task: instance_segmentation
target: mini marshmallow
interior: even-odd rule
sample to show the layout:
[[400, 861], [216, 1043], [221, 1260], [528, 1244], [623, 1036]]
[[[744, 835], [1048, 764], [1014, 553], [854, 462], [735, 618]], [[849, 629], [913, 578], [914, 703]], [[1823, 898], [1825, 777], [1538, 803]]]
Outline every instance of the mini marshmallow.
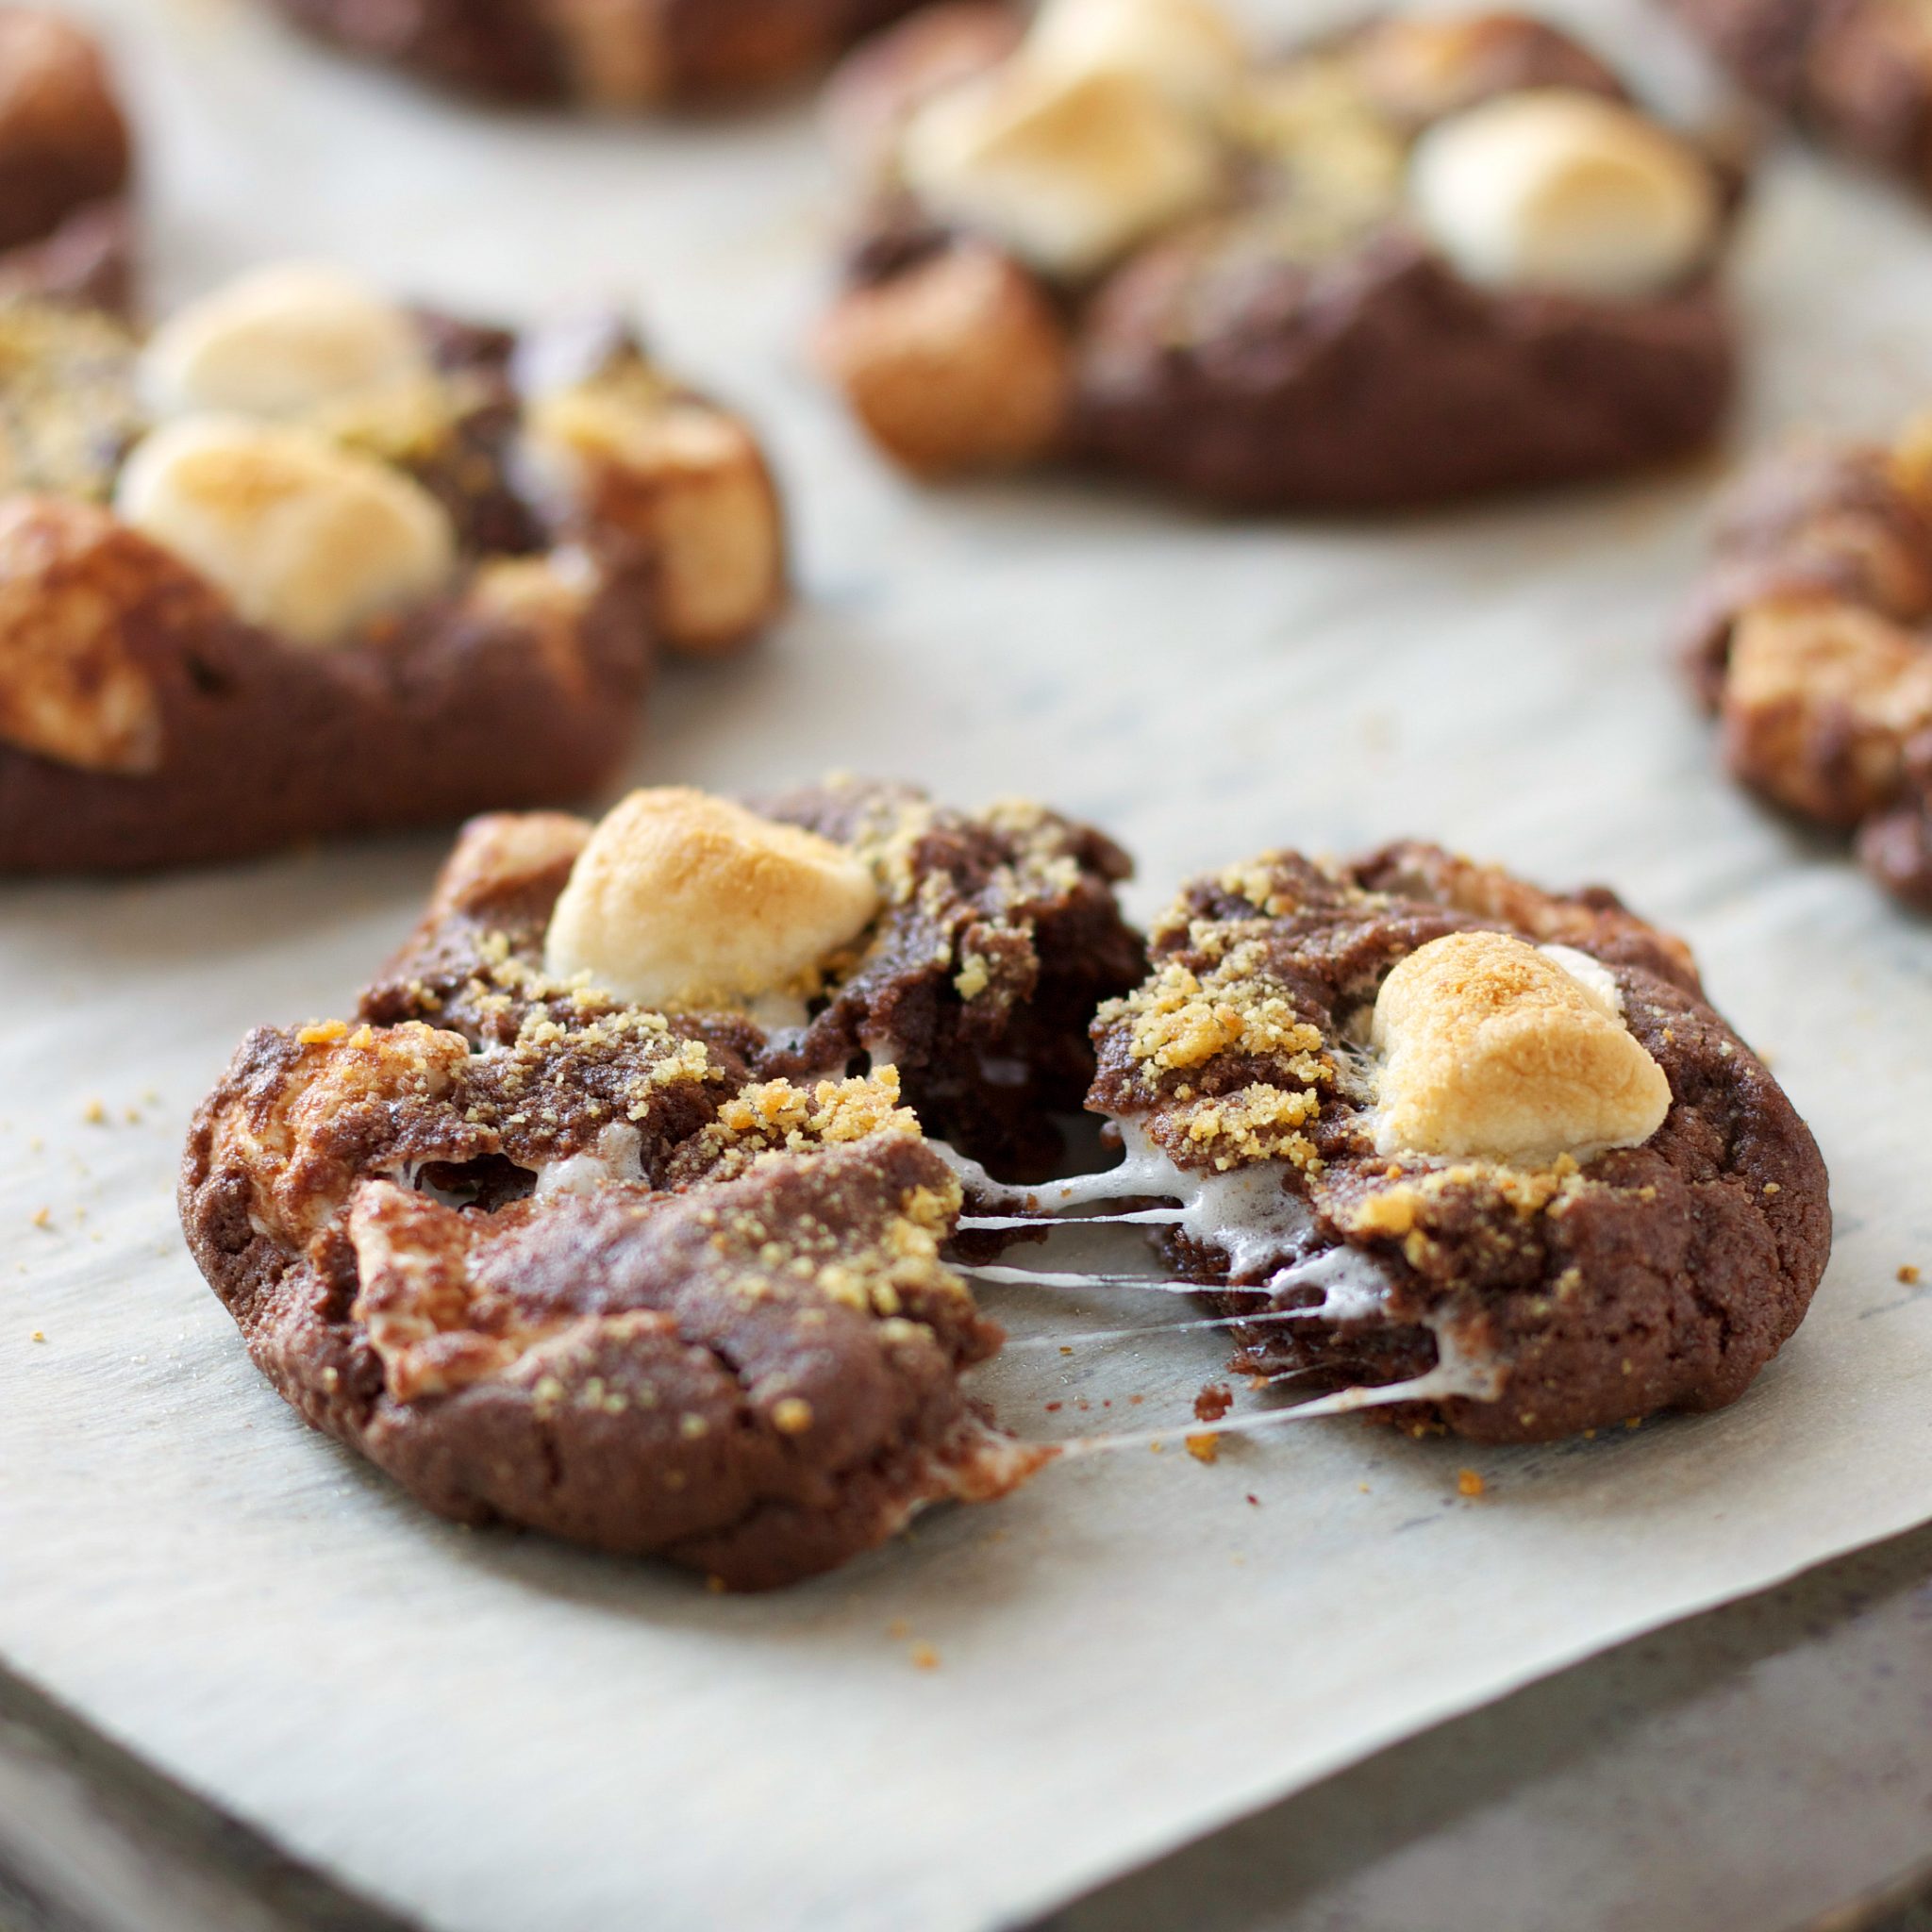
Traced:
[[432, 367], [419, 331], [407, 313], [344, 272], [325, 266], [293, 263], [268, 267], [245, 275], [181, 310], [157, 331], [142, 356], [141, 378], [144, 400], [158, 417], [211, 411], [275, 419], [294, 419], [361, 395], [409, 388], [429, 378]]
[[581, 510], [591, 522], [628, 530], [656, 558], [658, 623], [668, 643], [686, 652], [704, 653], [730, 648], [771, 619], [785, 600], [786, 564], [783, 519], [774, 485], [756, 440], [737, 419], [695, 399], [623, 378], [564, 389], [532, 403], [522, 454], [529, 481], [541, 494]]
[[1722, 223], [1721, 198], [1712, 170], [1690, 145], [1624, 105], [1579, 91], [1551, 89], [1508, 92], [1435, 125], [1416, 143], [1410, 169], [1410, 194], [1424, 230], [1461, 275], [1483, 287], [1546, 290], [1603, 300], [1639, 299], [1664, 291], [1685, 278], [1710, 251]]
[[1095, 274], [1148, 235], [1209, 206], [1222, 188], [1221, 156], [1213, 139], [1146, 81], [1118, 71], [1066, 77], [1019, 61], [947, 91], [920, 109], [908, 124], [902, 149], [902, 169], [909, 189], [937, 217], [980, 232], [1044, 274], [1077, 278]]
[[575, 863], [547, 928], [546, 967], [558, 979], [581, 974], [622, 999], [653, 1008], [752, 1001], [808, 985], [828, 958], [858, 938], [879, 908], [879, 893], [869, 870], [845, 849], [813, 833], [759, 816], [734, 803], [684, 787], [636, 791], [601, 820]]
[[[1642, 1143], [1661, 1125], [1672, 1103], [1668, 1076], [1624, 1024], [1614, 980], [1599, 963], [1564, 947], [1539, 948], [1507, 934], [1481, 931], [1449, 934], [1420, 948], [1391, 972], [1374, 1005], [1371, 1044], [1383, 1056], [1375, 1146], [1384, 1155], [1417, 1154], [1532, 1164]], [[1571, 970], [1573, 957], [1593, 971]]]
[[139, 774], [156, 770], [163, 756], [164, 727], [159, 693], [138, 647], [138, 640], [152, 628], [156, 600], [179, 591], [163, 558], [158, 574], [126, 554], [137, 543], [96, 506], [52, 497], [18, 496], [0, 503], [0, 741], [80, 770]]
[[1122, 74], [1152, 85], [1175, 106], [1193, 112], [1212, 112], [1236, 86], [1246, 65], [1247, 51], [1238, 26], [1210, 0], [1046, 0], [1032, 28], [1022, 58], [1041, 71], [1050, 71], [1069, 78], [1096, 74]]
[[192, 417], [156, 431], [135, 449], [122, 473], [115, 502], [121, 518], [191, 564], [229, 597], [241, 616], [305, 647], [324, 648], [343, 640], [370, 618], [430, 595], [449, 578], [456, 562], [456, 538], [449, 515], [426, 491], [407, 476], [304, 431], [220, 417]]

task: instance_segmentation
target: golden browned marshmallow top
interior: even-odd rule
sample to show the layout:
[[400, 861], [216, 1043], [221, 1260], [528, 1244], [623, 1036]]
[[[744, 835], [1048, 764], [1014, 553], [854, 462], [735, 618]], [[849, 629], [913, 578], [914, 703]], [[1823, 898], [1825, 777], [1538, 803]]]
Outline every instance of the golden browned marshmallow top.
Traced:
[[358, 397], [396, 393], [429, 378], [432, 366], [419, 329], [406, 311], [343, 270], [321, 264], [285, 263], [254, 270], [180, 309], [155, 333], [142, 358], [142, 388], [150, 408], [160, 416], [208, 410], [279, 419], [300, 418]]
[[1688, 142], [1628, 107], [1587, 92], [1544, 88], [1506, 93], [1439, 123], [1423, 134], [1414, 150], [1409, 183], [1417, 216], [1434, 242], [1463, 276], [1481, 286], [1550, 290], [1595, 299], [1638, 299], [1660, 293], [1684, 279], [1712, 249], [1723, 220], [1721, 198], [1710, 165]]
[[869, 870], [847, 850], [808, 831], [763, 818], [735, 803], [684, 787], [634, 791], [603, 819], [576, 861], [551, 920], [546, 940], [546, 969], [559, 979], [583, 974], [622, 999], [658, 1008], [747, 1002], [809, 989], [826, 960], [858, 938], [879, 908], [879, 893]]
[[1615, 980], [1598, 962], [1564, 947], [1539, 948], [1511, 935], [1483, 931], [1449, 934], [1416, 950], [1390, 974], [1375, 1004], [1371, 1042], [1381, 1056], [1376, 1150], [1532, 1164], [1642, 1143], [1661, 1125], [1672, 1101], [1667, 1076], [1624, 1024]]
[[120, 477], [114, 508], [124, 520], [192, 564], [227, 595], [242, 617], [302, 645], [323, 649], [349, 639], [366, 621], [433, 594], [456, 569], [456, 538], [448, 512], [413, 479], [307, 431], [224, 416], [185, 417], [150, 435], [134, 450]]
[[1098, 73], [1124, 74], [1150, 83], [1178, 107], [1210, 113], [1240, 79], [1249, 56], [1241, 34], [1230, 17], [1210, 0], [1045, 0], [1028, 37], [1024, 57], [1038, 68], [1073, 75]]
[[917, 110], [906, 131], [900, 162], [910, 190], [938, 216], [980, 232], [1044, 274], [1076, 278], [1095, 274], [1149, 234], [1208, 205], [1222, 188], [1222, 153], [1213, 136], [1142, 75], [1116, 67], [1066, 73], [1023, 57], [947, 91]]

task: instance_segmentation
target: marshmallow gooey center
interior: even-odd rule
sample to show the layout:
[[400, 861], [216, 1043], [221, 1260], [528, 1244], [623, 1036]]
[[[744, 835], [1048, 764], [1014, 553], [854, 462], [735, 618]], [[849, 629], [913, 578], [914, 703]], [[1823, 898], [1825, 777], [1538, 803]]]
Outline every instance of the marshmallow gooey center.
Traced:
[[1641, 1145], [1661, 1126], [1673, 1100], [1668, 1076], [1626, 1024], [1617, 981], [1597, 960], [1565, 946], [1537, 946], [1500, 931], [1453, 933], [1425, 944], [1401, 961], [1384, 981], [1374, 1009], [1370, 1045], [1380, 1058], [1374, 1144], [1378, 1152], [1492, 1160], [1509, 1164], [1545, 1164], [1566, 1155], [1580, 1160], [1612, 1148]]
[[870, 869], [845, 848], [808, 830], [767, 819], [733, 802], [683, 787], [633, 791], [597, 824], [556, 905], [546, 934], [545, 968], [554, 978], [582, 976], [623, 1000], [655, 1009], [742, 1006], [768, 1025], [799, 1025], [825, 961], [856, 941], [876, 915], [882, 899]]
[[158, 330], [142, 356], [139, 387], [158, 425], [135, 447], [122, 472], [113, 506], [121, 519], [189, 562], [227, 596], [241, 616], [307, 648], [325, 649], [345, 641], [369, 621], [433, 594], [456, 569], [458, 543], [450, 515], [427, 490], [398, 469], [343, 446], [324, 432], [329, 409], [402, 401], [434, 379], [427, 353], [408, 313], [338, 270], [291, 263], [258, 271], [182, 309]]

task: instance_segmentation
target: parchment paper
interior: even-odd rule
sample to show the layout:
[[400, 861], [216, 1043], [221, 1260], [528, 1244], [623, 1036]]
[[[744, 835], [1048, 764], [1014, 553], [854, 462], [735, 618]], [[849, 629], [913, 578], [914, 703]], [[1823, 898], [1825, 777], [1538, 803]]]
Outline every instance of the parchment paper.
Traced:
[[[150, 138], [154, 256], [173, 294], [266, 254], [337, 253], [422, 292], [507, 312], [605, 288], [644, 296], [670, 356], [762, 416], [791, 483], [808, 602], [751, 661], [669, 677], [638, 776], [760, 786], [840, 766], [908, 774], [962, 800], [1026, 791], [1102, 819], [1141, 854], [1143, 913], [1185, 873], [1285, 841], [1337, 850], [1419, 830], [1559, 883], [1602, 876], [1695, 941], [1717, 1001], [1772, 1056], [1833, 1165], [1840, 1238], [1830, 1277], [1800, 1339], [1737, 1409], [1547, 1450], [1491, 1453], [1316, 1424], [1196, 1464], [1174, 1448], [1056, 1470], [1005, 1507], [928, 1517], [910, 1539], [815, 1586], [766, 1600], [723, 1600], [658, 1570], [441, 1525], [294, 1419], [258, 1379], [178, 1244], [170, 1185], [184, 1118], [247, 1024], [335, 1014], [413, 918], [442, 841], [399, 841], [184, 879], [0, 890], [0, 1657], [182, 1779], [357, 1884], [444, 1927], [985, 1927], [1030, 1912], [1388, 1741], [1632, 1634], [1932, 1516], [1932, 1290], [1897, 1277], [1932, 1260], [1932, 931], [1890, 910], [1832, 848], [1791, 833], [1731, 792], [1660, 651], [1669, 614], [1694, 564], [1711, 474], [1390, 527], [1217, 525], [1137, 501], [1032, 485], [921, 496], [874, 463], [804, 373], [794, 342], [817, 290], [832, 200], [803, 110], [687, 127], [572, 129], [458, 110], [311, 55], [229, 0], [118, 0], [108, 6]], [[1769, 179], [1740, 276], [1757, 341], [1746, 437], [1802, 419], [1878, 427], [1932, 393], [1932, 223], [1882, 191], [1790, 157]], [[1124, 1350], [1080, 1386], [1092, 1401], [1200, 1380], [1222, 1357], [1211, 1337]], [[988, 1378], [1019, 1426], [1041, 1424], [1041, 1357]]]

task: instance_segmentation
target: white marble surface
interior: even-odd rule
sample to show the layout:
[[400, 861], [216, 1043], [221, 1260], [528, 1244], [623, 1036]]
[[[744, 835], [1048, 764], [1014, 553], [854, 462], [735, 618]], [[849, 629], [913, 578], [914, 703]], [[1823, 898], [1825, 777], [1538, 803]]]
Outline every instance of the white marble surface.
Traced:
[[[0, 889], [0, 1658], [177, 1776], [379, 1896], [449, 1927], [989, 1926], [1036, 1909], [1403, 1735], [1612, 1642], [1932, 1515], [1932, 1291], [1897, 1282], [1902, 1263], [1932, 1264], [1932, 930], [1891, 912], [1837, 854], [1770, 821], [1728, 790], [1661, 655], [1666, 620], [1695, 560], [1711, 473], [1497, 511], [1376, 528], [1212, 525], [1133, 500], [1027, 486], [923, 497], [873, 464], [805, 375], [793, 343], [819, 285], [830, 195], [805, 115], [648, 130], [495, 123], [311, 56], [227, 0], [106, 0], [149, 132], [159, 279], [181, 291], [266, 253], [338, 253], [425, 293], [518, 314], [565, 293], [611, 289], [645, 299], [670, 357], [762, 416], [796, 504], [807, 605], [756, 659], [669, 677], [637, 774], [729, 788], [844, 766], [911, 775], [968, 801], [1025, 790], [1104, 820], [1140, 853], [1144, 912], [1186, 872], [1283, 841], [1335, 848], [1420, 830], [1558, 883], [1601, 876], [1695, 941], [1716, 999], [1773, 1058], [1833, 1163], [1841, 1241], [1813, 1319], [1736, 1410], [1551, 1450], [1475, 1453], [1325, 1424], [1232, 1452], [1211, 1470], [1169, 1452], [1064, 1468], [998, 1509], [951, 1512], [846, 1573], [774, 1600], [720, 1600], [659, 1572], [441, 1525], [295, 1421], [259, 1383], [179, 1246], [168, 1190], [185, 1115], [248, 1024], [339, 1012], [419, 906], [439, 841], [399, 841], [185, 879]], [[1748, 434], [1801, 419], [1879, 426], [1932, 391], [1932, 225], [1883, 192], [1787, 158], [1753, 218], [1740, 284], [1757, 341]], [[1192, 1337], [1127, 1353], [1100, 1373], [1115, 1393], [1196, 1382], [1219, 1354]], [[987, 1388], [1024, 1427], [1027, 1376], [996, 1367]], [[1465, 1463], [1490, 1481], [1481, 1501], [1456, 1494]]]

